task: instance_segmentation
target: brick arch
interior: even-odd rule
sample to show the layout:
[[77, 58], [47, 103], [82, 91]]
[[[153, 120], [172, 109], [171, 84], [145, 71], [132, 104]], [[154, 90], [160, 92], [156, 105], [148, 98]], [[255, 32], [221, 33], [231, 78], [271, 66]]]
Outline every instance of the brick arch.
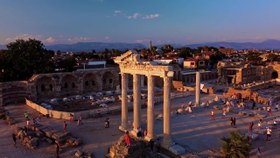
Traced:
[[79, 87], [78, 78], [75, 76], [71, 74], [66, 74], [68, 75], [64, 75], [61, 79], [61, 91], [63, 95], [73, 95], [78, 93]]
[[36, 91], [38, 96], [41, 97], [45, 98], [52, 97], [54, 96], [55, 80], [50, 76], [41, 76], [37, 78], [36, 79]]
[[94, 73], [88, 73], [84, 75], [83, 80], [84, 92], [95, 92], [100, 91], [102, 87], [102, 83], [100, 74]]
[[117, 75], [109, 71], [105, 72], [104, 72], [102, 76], [102, 87], [103, 85], [102, 89], [103, 91], [114, 90], [116, 89], [118, 79], [117, 77], [119, 76], [115, 76]]

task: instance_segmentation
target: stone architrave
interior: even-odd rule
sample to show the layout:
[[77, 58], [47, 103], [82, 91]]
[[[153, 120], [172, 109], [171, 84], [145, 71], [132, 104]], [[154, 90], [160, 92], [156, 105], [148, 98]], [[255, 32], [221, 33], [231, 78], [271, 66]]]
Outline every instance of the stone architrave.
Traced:
[[195, 101], [195, 105], [198, 106], [199, 106], [200, 102], [200, 73], [198, 70], [196, 73], [196, 90]]
[[120, 82], [122, 82], [121, 87], [122, 85], [122, 104], [121, 109], [122, 107], [121, 114], [121, 124], [119, 128], [121, 131], [125, 131], [127, 130], [128, 118], [128, 112], [127, 95], [128, 79], [128, 75], [124, 73], [122, 73], [121, 76], [122, 81]]

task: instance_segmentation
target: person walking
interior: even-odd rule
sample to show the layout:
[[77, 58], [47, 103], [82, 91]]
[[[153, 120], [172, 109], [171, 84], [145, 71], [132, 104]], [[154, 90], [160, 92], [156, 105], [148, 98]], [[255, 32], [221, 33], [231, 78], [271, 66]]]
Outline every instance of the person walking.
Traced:
[[13, 132], [12, 137], [14, 144], [15, 149], [16, 147], [16, 143], [17, 139], [15, 134]]
[[259, 134], [261, 132], [262, 124], [262, 119], [260, 119], [257, 125], [258, 127]]
[[249, 125], [249, 127], [248, 132], [251, 133], [252, 133], [254, 124], [254, 122], [251, 122]]
[[261, 151], [259, 146], [257, 149], [257, 157], [260, 158], [261, 158]]
[[64, 129], [63, 127], [64, 131], [65, 133], [67, 130], [67, 126], [68, 126], [66, 121], [64, 121]]

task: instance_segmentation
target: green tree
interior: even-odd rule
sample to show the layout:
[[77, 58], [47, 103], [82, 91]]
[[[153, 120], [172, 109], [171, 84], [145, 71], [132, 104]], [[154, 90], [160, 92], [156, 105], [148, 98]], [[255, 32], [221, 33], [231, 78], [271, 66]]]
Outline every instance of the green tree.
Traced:
[[63, 71], [67, 72], [71, 72], [75, 70], [75, 66], [77, 65], [77, 60], [76, 62], [75, 57], [71, 56], [69, 56], [65, 58], [58, 63], [58, 68], [61, 69], [62, 67]]
[[6, 64], [5, 73], [5, 79], [8, 80], [25, 80], [32, 76], [33, 74], [40, 73], [52, 72], [54, 67], [51, 61], [52, 53], [48, 53], [41, 41], [35, 40], [36, 39], [22, 40], [20, 39], [10, 43], [7, 46]]
[[251, 146], [248, 141], [248, 137], [244, 135], [243, 135], [238, 131], [232, 131], [234, 132], [230, 132], [230, 137], [228, 138], [225, 137], [221, 138], [222, 143], [221, 150], [225, 157], [228, 158], [245, 158], [249, 156], [249, 153], [251, 149]]
[[250, 52], [244, 55], [244, 56], [248, 62], [249, 61], [250, 61], [254, 64], [260, 64], [262, 59], [260, 56], [260, 53], [258, 52]]

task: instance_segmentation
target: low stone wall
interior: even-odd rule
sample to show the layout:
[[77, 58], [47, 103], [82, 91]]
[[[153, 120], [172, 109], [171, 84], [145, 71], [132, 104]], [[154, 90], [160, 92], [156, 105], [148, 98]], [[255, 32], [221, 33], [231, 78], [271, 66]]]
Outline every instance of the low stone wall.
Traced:
[[26, 105], [32, 108], [40, 113], [44, 115], [48, 115], [49, 117], [54, 118], [61, 119], [70, 120], [70, 114], [74, 115], [74, 113], [70, 112], [65, 112], [61, 111], [51, 110], [45, 108], [38, 104], [33, 102], [30, 100], [26, 99]]
[[108, 108], [96, 109], [89, 110], [76, 112], [69, 112], [53, 110], [47, 109], [40, 105], [31, 101], [31, 100], [26, 99], [26, 105], [34, 109], [40, 113], [44, 115], [47, 115], [52, 118], [60, 119], [71, 120], [71, 115], [72, 115], [74, 120], [76, 120], [81, 116], [82, 118], [86, 118], [97, 117], [101, 115], [109, 113], [111, 111], [115, 111], [120, 110], [120, 107], [112, 107]]
[[27, 81], [13, 81], [11, 82], [1, 82], [0, 85], [0, 106], [3, 106], [11, 104], [24, 103], [25, 99], [28, 95], [27, 90]]

